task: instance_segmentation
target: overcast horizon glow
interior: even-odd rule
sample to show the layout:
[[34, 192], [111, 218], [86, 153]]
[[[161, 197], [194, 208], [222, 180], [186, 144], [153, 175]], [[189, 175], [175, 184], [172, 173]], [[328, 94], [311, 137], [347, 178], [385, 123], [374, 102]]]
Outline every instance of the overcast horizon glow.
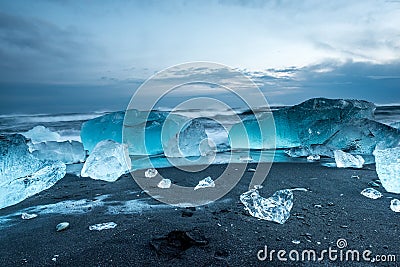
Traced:
[[120, 110], [125, 108], [132, 94], [141, 83], [155, 73], [173, 65], [194, 61], [207, 61], [221, 63], [240, 70], [254, 80], [260, 87], [271, 105], [292, 105], [313, 97], [346, 98], [364, 99], [380, 104], [400, 103], [400, 1], [394, 1], [257, 1], [226, 0], [214, 1], [89, 1], [84, 3], [77, 1], [42, 1], [0, 1], [0, 114], [23, 113], [79, 112], [102, 110]]

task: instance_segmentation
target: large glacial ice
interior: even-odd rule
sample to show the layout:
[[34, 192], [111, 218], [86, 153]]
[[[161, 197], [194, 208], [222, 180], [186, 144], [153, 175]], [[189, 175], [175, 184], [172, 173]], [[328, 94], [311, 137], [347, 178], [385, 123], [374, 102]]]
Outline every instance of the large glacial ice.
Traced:
[[117, 143], [117, 142], [110, 140], [103, 140], [96, 145], [91, 153], [87, 159], [81, 171], [81, 177], [89, 177], [93, 179], [106, 181], [110, 182], [114, 182], [122, 175], [128, 172], [131, 168], [131, 161], [130, 161], [126, 145]]
[[59, 134], [55, 132], [53, 132], [47, 128], [43, 126], [39, 125], [26, 132], [22, 133], [20, 133], [26, 137], [26, 138], [30, 139], [33, 144], [42, 142], [51, 141], [57, 141], [61, 138]]
[[66, 172], [66, 168], [65, 164], [59, 161], [50, 161], [40, 160], [35, 157], [29, 152], [26, 138], [19, 134], [11, 135], [0, 135], [0, 208], [2, 208], [16, 204], [27, 198], [53, 186], [59, 180], [65, 176]]
[[212, 150], [211, 146], [204, 145], [204, 140], [207, 140], [207, 135], [205, 131], [204, 126], [195, 119], [191, 120], [183, 116], [164, 112], [159, 112], [155, 111], [149, 112], [144, 112], [136, 110], [128, 110], [126, 114], [122, 112], [111, 113], [88, 121], [82, 125], [81, 134], [81, 138], [85, 149], [90, 152], [99, 141], [106, 140], [112, 140], [122, 144], [122, 130], [124, 137], [124, 143], [128, 144], [129, 155], [155, 155], [164, 154], [169, 157], [178, 157], [199, 156], [207, 153]]
[[[273, 118], [276, 129], [276, 148], [296, 148], [288, 151], [289, 156], [303, 156], [316, 155], [333, 157], [332, 150], [341, 150], [355, 154], [372, 154], [377, 143], [383, 142], [388, 146], [394, 146], [400, 144], [400, 130], [372, 120], [375, 108], [374, 104], [359, 100], [339, 100], [318, 98], [309, 100], [295, 106], [281, 109], [273, 112]], [[274, 149], [273, 139], [270, 135], [274, 134], [270, 128], [272, 117], [270, 112], [266, 112], [256, 117], [250, 117], [232, 127], [229, 133], [231, 148]], [[248, 135], [248, 141], [246, 135], [246, 130]], [[263, 136], [260, 130], [264, 131]], [[320, 150], [314, 153], [315, 149]]]
[[96, 145], [101, 141], [106, 140], [112, 140], [119, 143], [122, 143], [122, 126], [124, 118], [125, 112], [113, 112], [87, 121], [82, 124], [81, 131], [81, 139], [85, 149], [91, 152]]
[[43, 160], [58, 160], [63, 162], [66, 164], [80, 163], [85, 161], [86, 153], [83, 147], [82, 143], [75, 141], [66, 141], [62, 142], [48, 141], [47, 142], [37, 143], [30, 146], [30, 150], [33, 150], [32, 154], [36, 157]]
[[392, 148], [381, 148], [379, 143], [377, 149], [373, 153], [375, 157], [376, 166], [376, 170], [379, 178], [382, 184], [386, 191], [394, 193], [400, 194], [400, 146]]
[[[286, 148], [311, 145], [312, 144], [322, 144], [337, 131], [342, 124], [346, 123], [358, 118], [363, 118], [372, 119], [375, 108], [374, 104], [369, 102], [358, 100], [328, 99], [324, 98], [314, 98], [294, 106], [277, 110], [273, 112], [273, 118], [276, 128], [276, 148]], [[246, 119], [242, 125], [239, 123], [233, 126], [229, 133], [230, 143], [232, 148], [270, 149], [275, 147], [275, 144], [271, 143], [271, 139], [268, 135], [274, 132], [268, 128], [271, 124], [271, 113], [265, 112], [258, 117], [258, 122], [255, 117]], [[246, 140], [246, 129], [249, 134], [249, 141]], [[264, 141], [261, 137], [261, 130], [264, 131]]]

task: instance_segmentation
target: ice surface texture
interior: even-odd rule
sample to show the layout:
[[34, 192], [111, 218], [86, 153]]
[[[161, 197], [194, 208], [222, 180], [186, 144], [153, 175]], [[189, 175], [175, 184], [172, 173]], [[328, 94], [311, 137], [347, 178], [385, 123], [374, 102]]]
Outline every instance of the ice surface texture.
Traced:
[[183, 116], [154, 111], [148, 113], [135, 110], [128, 110], [124, 121], [125, 112], [118, 112], [112, 113], [87, 121], [82, 125], [81, 136], [82, 141], [86, 150], [91, 151], [97, 143], [103, 140], [113, 140], [120, 143], [122, 142], [122, 131], [124, 122], [124, 140], [128, 145], [129, 155], [156, 155], [164, 153], [167, 157], [198, 156], [208, 153], [211, 148], [203, 140], [207, 141], [207, 135], [205, 131], [204, 126], [195, 119], [191, 120]]
[[253, 189], [244, 193], [240, 197], [241, 202], [244, 204], [246, 210], [253, 216], [262, 219], [275, 222], [281, 224], [285, 223], [290, 216], [290, 211], [293, 205], [293, 195], [292, 190], [286, 189], [275, 192], [272, 196], [268, 198], [264, 198], [260, 196], [257, 189]]
[[375, 157], [376, 166], [376, 170], [379, 178], [385, 190], [389, 192], [394, 193], [400, 194], [400, 147], [389, 148], [383, 149], [379, 149], [379, 144], [377, 149], [373, 153]]
[[59, 180], [65, 176], [66, 172], [66, 168], [65, 164], [59, 161], [49, 161], [39, 160], [29, 153], [25, 137], [19, 134], [11, 135], [0, 135], [0, 208], [2, 208], [16, 204], [27, 198], [53, 186]]
[[66, 141], [62, 142], [48, 141], [47, 142], [37, 143], [30, 146], [30, 150], [33, 150], [32, 153], [37, 158], [45, 160], [58, 160], [63, 162], [66, 164], [80, 163], [85, 161], [86, 153], [83, 147], [82, 143], [75, 141]]
[[93, 179], [102, 180], [110, 182], [114, 182], [122, 175], [128, 172], [131, 168], [131, 161], [130, 161], [126, 145], [117, 143], [117, 142], [110, 140], [105, 140], [98, 143], [93, 150], [87, 159], [82, 169], [81, 174], [82, 177], [89, 177]]

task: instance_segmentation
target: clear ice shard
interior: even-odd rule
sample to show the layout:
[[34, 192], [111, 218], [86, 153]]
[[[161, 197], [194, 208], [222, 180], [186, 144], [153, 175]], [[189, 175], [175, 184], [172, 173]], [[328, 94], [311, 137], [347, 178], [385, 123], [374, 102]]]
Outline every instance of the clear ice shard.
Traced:
[[377, 199], [382, 197], [382, 194], [378, 191], [375, 189], [371, 188], [367, 188], [361, 191], [361, 195], [365, 196], [366, 197], [372, 199]]
[[381, 182], [386, 191], [388, 192], [400, 194], [400, 147], [388, 148], [384, 149], [380, 149], [379, 144], [378, 144], [377, 148], [373, 153], [375, 157], [376, 167], [376, 171]]
[[170, 179], [162, 179], [157, 185], [157, 187], [161, 188], [166, 189], [171, 187], [171, 183], [172, 184]]
[[396, 199], [392, 199], [391, 202], [391, 203], [390, 207], [392, 211], [396, 212], [400, 212], [400, 200]]
[[39, 215], [35, 214], [22, 213], [21, 216], [22, 219], [25, 220], [29, 220], [37, 217]]
[[26, 137], [26, 138], [30, 139], [33, 144], [42, 142], [51, 141], [57, 141], [61, 138], [59, 134], [55, 132], [53, 132], [47, 128], [43, 126], [39, 125], [26, 132], [22, 133], [20, 133]]
[[47, 142], [37, 143], [30, 146], [30, 149], [35, 157], [44, 160], [58, 160], [63, 162], [66, 164], [71, 164], [84, 162], [86, 157], [86, 153], [83, 147], [82, 143], [75, 141], [66, 141], [62, 142], [48, 141]]
[[114, 182], [122, 175], [128, 172], [131, 168], [131, 161], [130, 161], [126, 145], [122, 144], [109, 140], [105, 140], [98, 143], [93, 150], [87, 159], [82, 169], [81, 174], [82, 177], [89, 177], [93, 179], [106, 181], [110, 182]]
[[[279, 148], [286, 148], [302, 146], [308, 146], [312, 144], [322, 144], [338, 131], [341, 125], [352, 121], [359, 118], [373, 119], [375, 105], [369, 102], [358, 100], [330, 99], [322, 98], [315, 98], [306, 101], [298, 105], [273, 111], [273, 119], [271, 112], [265, 112], [257, 117], [251, 116], [242, 122], [234, 125], [229, 132], [229, 140], [232, 148], [272, 149], [276, 147]], [[271, 136], [275, 131], [271, 128], [276, 126], [276, 139]]]
[[116, 227], [117, 225], [116, 223], [112, 222], [108, 222], [106, 223], [101, 223], [89, 226], [89, 230], [93, 231], [94, 230], [100, 231], [103, 230], [112, 229]]
[[335, 160], [337, 168], [362, 168], [365, 161], [364, 160], [362, 156], [358, 155], [352, 155], [348, 153], [344, 152], [340, 150], [335, 150], [334, 153]]
[[[97, 143], [103, 140], [113, 140], [119, 143], [123, 141], [127, 144], [130, 155], [155, 155], [164, 154], [169, 157], [180, 157], [199, 156], [211, 153], [214, 149], [207, 142], [207, 135], [204, 126], [196, 119], [192, 120], [183, 116], [166, 112], [155, 111], [147, 112], [135, 110], [128, 110], [125, 112], [114, 112], [88, 121], [83, 123], [81, 131], [81, 139], [86, 150], [91, 151]], [[121, 139], [123, 134], [124, 140]]]
[[50, 161], [40, 160], [35, 157], [29, 152], [26, 138], [19, 134], [11, 135], [0, 135], [0, 208], [2, 208], [16, 204], [31, 196], [51, 187], [59, 180], [65, 176], [66, 172], [66, 168], [65, 164], [59, 161]]
[[253, 189], [244, 193], [240, 196], [240, 200], [244, 205], [246, 210], [253, 216], [257, 218], [275, 222], [281, 224], [285, 223], [290, 216], [290, 212], [292, 208], [293, 204], [293, 195], [292, 190], [288, 189], [280, 190], [276, 192], [269, 198], [264, 198], [260, 196], [258, 190]]
[[197, 190], [202, 188], [206, 188], [215, 187], [215, 183], [214, 182], [210, 176], [207, 177], [199, 181], [197, 185], [195, 186], [194, 190]]
[[58, 232], [62, 231], [64, 230], [70, 227], [68, 226], [71, 225], [67, 222], [63, 222], [58, 224], [57, 223], [56, 230]]
[[156, 176], [157, 176], [158, 172], [157, 170], [152, 168], [153, 169], [147, 169], [145, 172], [145, 177], [148, 178], [152, 178]]

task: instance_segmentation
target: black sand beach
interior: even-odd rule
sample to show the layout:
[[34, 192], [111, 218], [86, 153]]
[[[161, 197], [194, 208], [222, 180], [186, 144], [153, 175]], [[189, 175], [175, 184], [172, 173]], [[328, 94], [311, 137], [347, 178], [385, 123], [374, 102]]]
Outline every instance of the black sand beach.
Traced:
[[[386, 193], [382, 187], [377, 189], [385, 196], [376, 200], [368, 199], [359, 193], [370, 185], [367, 183], [378, 178], [373, 165], [368, 165], [359, 170], [321, 167], [318, 163], [274, 163], [260, 191], [261, 196], [268, 197], [278, 190], [289, 188], [308, 188], [308, 192], [294, 191], [294, 202], [290, 218], [283, 225], [258, 219], [249, 215], [239, 200], [239, 195], [247, 190], [253, 172], [246, 172], [238, 184], [228, 195], [216, 202], [202, 207], [192, 208], [166, 207], [142, 192], [130, 175], [125, 175], [115, 182], [111, 183], [68, 175], [51, 188], [16, 205], [0, 210], [0, 216], [11, 220], [1, 223], [0, 240], [0, 266], [210, 266], [397, 266], [400, 261], [400, 215], [390, 210], [390, 197], [399, 197], [394, 194]], [[269, 258], [263, 262], [258, 260], [257, 252], [267, 246], [269, 250], [296, 250], [313, 249], [319, 252], [328, 248], [337, 249], [336, 243], [339, 238], [347, 240], [347, 249], [362, 251], [372, 250], [371, 257], [377, 255], [397, 255], [397, 262], [383, 262], [329, 261], [327, 254], [323, 261], [279, 261], [275, 254], [272, 263]], [[153, 239], [164, 236], [175, 230], [194, 232], [206, 239], [206, 243], [186, 246], [179, 254], [176, 250], [162, 250], [157, 252], [151, 244]], [[24, 221], [20, 217], [21, 210], [34, 206], [88, 198], [88, 205], [82, 213], [39, 213], [38, 217]], [[174, 182], [187, 179], [197, 181], [208, 176], [217, 177], [224, 169], [226, 165], [213, 165], [199, 173], [185, 173], [175, 168], [159, 169], [160, 174]], [[116, 214], [110, 214], [110, 206], [121, 211], [120, 204], [133, 199], [142, 199], [151, 206]], [[89, 225], [112, 221], [118, 224], [116, 228], [100, 231], [89, 231]], [[109, 205], [90, 206], [91, 201], [108, 194]], [[55, 226], [62, 221], [70, 222], [70, 228], [56, 233]], [[136, 171], [135, 175], [144, 176], [143, 171]], [[249, 164], [248, 168], [254, 168], [255, 164]]]

